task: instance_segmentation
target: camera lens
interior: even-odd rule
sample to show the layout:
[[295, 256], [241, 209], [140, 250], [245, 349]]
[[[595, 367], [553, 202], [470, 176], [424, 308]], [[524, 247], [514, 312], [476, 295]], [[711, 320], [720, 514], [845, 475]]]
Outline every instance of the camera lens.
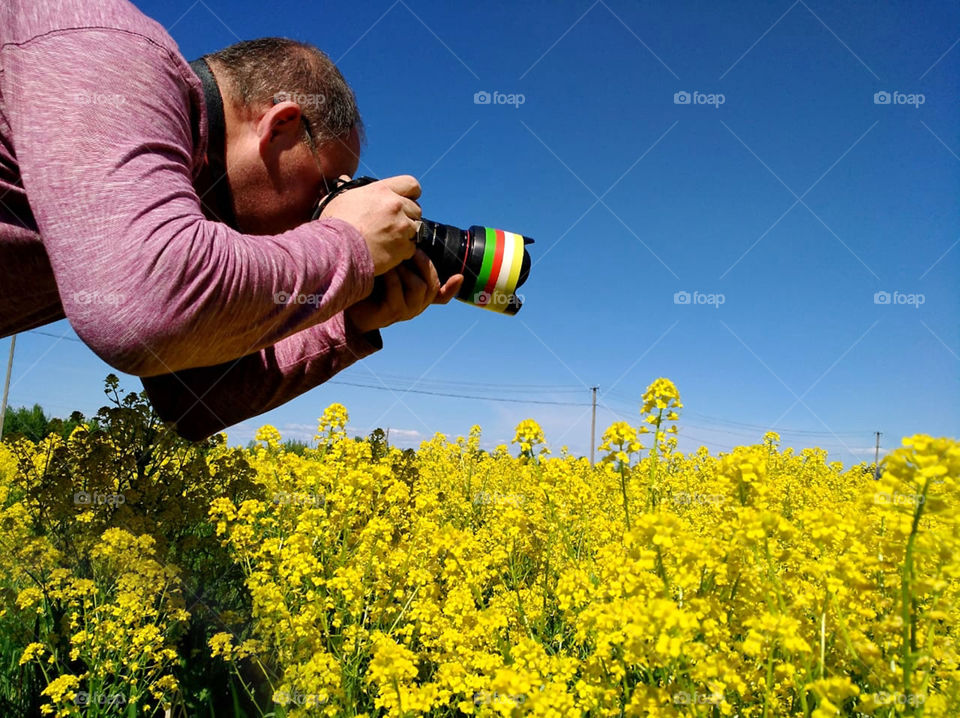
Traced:
[[458, 273], [464, 274], [464, 281], [457, 298], [465, 302], [507, 314], [515, 314], [523, 303], [514, 291], [528, 279], [531, 262], [525, 247], [534, 240], [515, 233], [479, 226], [473, 226], [465, 230], [423, 219], [417, 237], [418, 247], [424, 251], [434, 264], [441, 282]]

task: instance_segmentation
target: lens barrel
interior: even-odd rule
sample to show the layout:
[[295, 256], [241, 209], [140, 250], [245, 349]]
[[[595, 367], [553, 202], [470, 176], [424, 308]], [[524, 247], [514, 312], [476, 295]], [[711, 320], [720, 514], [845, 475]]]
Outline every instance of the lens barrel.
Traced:
[[522, 306], [522, 297], [516, 294], [516, 289], [526, 281], [530, 270], [531, 260], [526, 248], [534, 240], [515, 233], [475, 225], [466, 230], [423, 219], [416, 240], [418, 247], [424, 251], [436, 267], [441, 283], [458, 273], [464, 274], [464, 282], [457, 296], [461, 301], [508, 315], [516, 314]]
[[[517, 314], [522, 305], [522, 296], [516, 294], [516, 289], [526, 281], [531, 267], [530, 257], [525, 247], [535, 241], [520, 234], [475, 225], [466, 230], [422, 219], [416, 238], [417, 246], [424, 251], [436, 268], [441, 284], [456, 274], [464, 274], [464, 282], [456, 298], [467, 303], [509, 315]], [[366, 185], [378, 181], [371, 177], [364, 176], [350, 180], [338, 181], [334, 190], [319, 200], [312, 215], [313, 220], [320, 218], [326, 205], [339, 194], [349, 189]], [[373, 296], [382, 296], [385, 291], [381, 276], [374, 281]]]

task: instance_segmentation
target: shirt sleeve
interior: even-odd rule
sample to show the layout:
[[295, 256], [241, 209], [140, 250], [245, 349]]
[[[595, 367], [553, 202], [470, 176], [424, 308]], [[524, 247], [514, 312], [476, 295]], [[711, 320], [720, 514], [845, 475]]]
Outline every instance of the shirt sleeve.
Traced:
[[[2, 48], [0, 85], [23, 182], [60, 292], [64, 313], [81, 339], [110, 366], [144, 378], [199, 367], [216, 367], [240, 358], [245, 367], [259, 357], [261, 370], [271, 372], [286, 367], [300, 376], [296, 361], [272, 362], [282, 353], [285, 359], [331, 346], [350, 346], [332, 327], [317, 328], [372, 291], [374, 267], [367, 246], [356, 228], [340, 220], [317, 220], [276, 236], [245, 235], [204, 217], [193, 182], [198, 160], [198, 103], [203, 103], [199, 83], [180, 54], [140, 34], [114, 29], [90, 28], [56, 32]], [[315, 331], [286, 344], [267, 359], [266, 349], [311, 327]]]
[[201, 440], [231, 425], [274, 408], [318, 385], [356, 361], [383, 347], [379, 330], [360, 335], [342, 312], [325, 322], [294, 335], [260, 352], [217, 366], [184, 370], [173, 374], [142, 379], [148, 397], [162, 420], [174, 423], [178, 434], [190, 440]]

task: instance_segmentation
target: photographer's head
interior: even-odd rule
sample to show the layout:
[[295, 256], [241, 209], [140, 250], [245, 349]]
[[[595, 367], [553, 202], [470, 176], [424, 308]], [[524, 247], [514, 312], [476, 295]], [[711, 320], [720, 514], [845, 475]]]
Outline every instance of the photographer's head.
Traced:
[[238, 230], [251, 234], [279, 234], [308, 220], [317, 199], [338, 176], [356, 173], [364, 131], [353, 93], [327, 55], [309, 44], [281, 38], [266, 38], [239, 43], [205, 57], [223, 92], [226, 127], [226, 165], [235, 205]]

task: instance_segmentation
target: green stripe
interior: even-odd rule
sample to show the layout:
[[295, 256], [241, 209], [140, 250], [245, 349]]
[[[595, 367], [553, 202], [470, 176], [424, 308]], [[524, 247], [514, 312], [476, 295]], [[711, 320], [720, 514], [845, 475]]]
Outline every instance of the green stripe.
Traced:
[[495, 256], [496, 248], [496, 230], [489, 228], [485, 228], [485, 243], [484, 254], [481, 268], [476, 281], [473, 292], [474, 301], [476, 301], [477, 297], [483, 290], [489, 278], [492, 268]]

